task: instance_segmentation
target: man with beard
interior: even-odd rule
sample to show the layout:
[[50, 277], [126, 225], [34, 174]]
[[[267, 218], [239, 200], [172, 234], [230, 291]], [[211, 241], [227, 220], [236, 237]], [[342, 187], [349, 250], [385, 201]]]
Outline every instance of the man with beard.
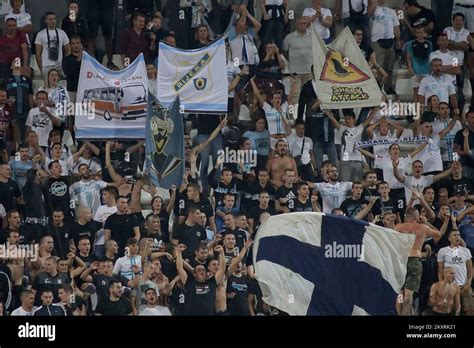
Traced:
[[62, 168], [59, 161], [53, 161], [49, 163], [48, 168], [50, 175], [45, 171], [41, 171], [42, 175], [47, 178], [43, 186], [43, 194], [45, 198], [45, 203], [48, 216], [56, 209], [60, 209], [64, 214], [65, 220], [71, 220], [72, 218], [71, 210], [70, 187], [70, 180], [68, 176], [62, 176]]
[[90, 169], [87, 164], [83, 164], [79, 166], [78, 170], [81, 177], [81, 180], [71, 185], [69, 189], [69, 193], [71, 196], [76, 195], [79, 201], [79, 205], [89, 207], [92, 211], [93, 216], [101, 204], [100, 203], [100, 191], [106, 187], [119, 185], [121, 183], [107, 183], [101, 180], [95, 180], [91, 179], [90, 174]]
[[230, 213], [227, 213], [224, 218], [224, 220], [225, 228], [220, 231], [219, 233], [224, 239], [227, 234], [233, 234], [235, 237], [236, 241], [236, 245], [241, 251], [244, 246], [244, 243], [247, 241], [248, 237], [248, 232], [237, 227], [236, 225], [236, 221], [234, 215]]
[[[206, 270], [204, 266], [197, 266], [193, 273], [193, 277], [188, 279], [188, 275], [183, 267], [183, 262], [182, 253], [186, 248], [184, 244], [179, 244], [176, 249], [177, 251], [177, 257], [176, 266], [180, 280], [186, 286], [186, 315], [207, 315], [211, 316], [215, 314], [216, 310], [216, 291], [218, 286], [223, 282], [225, 270], [224, 267], [219, 268], [215, 275], [208, 279]], [[219, 256], [219, 264], [223, 265], [225, 264], [225, 260], [222, 246], [218, 246], [213, 249]]]
[[294, 159], [288, 155], [288, 146], [287, 142], [283, 140], [278, 140], [275, 146], [275, 150], [276, 156], [268, 160], [266, 168], [270, 175], [270, 181], [274, 186], [279, 187], [283, 185], [282, 177], [284, 173], [286, 168], [292, 169], [296, 173], [298, 172], [296, 163]]
[[333, 166], [328, 171], [328, 182], [314, 183], [313, 188], [319, 192], [322, 198], [323, 202], [323, 213], [327, 214], [331, 214], [331, 211], [335, 208], [339, 208], [344, 200], [346, 196], [346, 192], [352, 188], [352, 182], [340, 182], [338, 179], [338, 172], [337, 168]]
[[114, 279], [109, 282], [109, 296], [99, 303], [96, 309], [95, 314], [97, 316], [126, 316], [124, 315], [132, 316], [132, 308], [130, 302], [122, 297], [123, 292], [122, 285], [123, 284], [118, 281]]
[[69, 251], [70, 241], [73, 237], [71, 233], [71, 226], [69, 222], [65, 220], [64, 212], [59, 208], [53, 208], [52, 218], [49, 225], [49, 230], [54, 240], [54, 246], [55, 256], [60, 256], [61, 259], [64, 259]]

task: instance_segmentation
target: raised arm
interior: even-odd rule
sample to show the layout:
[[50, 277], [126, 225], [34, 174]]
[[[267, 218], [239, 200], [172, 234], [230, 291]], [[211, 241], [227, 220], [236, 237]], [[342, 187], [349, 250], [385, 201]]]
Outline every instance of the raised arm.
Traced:
[[196, 155], [198, 154], [208, 146], [218, 135], [226, 125], [227, 123], [227, 116], [225, 116], [225, 117], [207, 139], [202, 143], [194, 147], [191, 151]]
[[391, 120], [388, 119], [387, 121], [389, 125], [393, 127], [396, 131], [396, 138], [399, 139], [403, 133], [404, 129], [398, 122]]
[[106, 144], [105, 153], [105, 158], [106, 168], [108, 169], [110, 176], [114, 182], [115, 183], [121, 183], [123, 178], [119, 175], [118, 175], [113, 166], [111, 162], [110, 148], [111, 142], [107, 140]]
[[232, 275], [235, 271], [238, 265], [244, 258], [253, 243], [253, 240], [248, 239], [250, 240], [245, 241], [244, 246], [240, 252], [239, 255], [233, 258], [229, 267], [227, 271], [228, 276]]
[[447, 127], [442, 130], [438, 133], [440, 139], [443, 139], [454, 127], [459, 118], [457, 114], [454, 114], [454, 116], [450, 122], [447, 126]]
[[373, 119], [380, 108], [381, 107], [375, 107], [370, 111], [369, 115], [366, 119], [362, 124], [364, 128], [366, 128], [368, 127], [370, 123]]
[[438, 174], [433, 177], [433, 182], [437, 182], [448, 177], [452, 174], [453, 170], [453, 166], [451, 166], [451, 167], [444, 171]]
[[377, 197], [371, 197], [370, 200], [369, 204], [368, 204], [353, 218], [358, 219], [364, 219], [371, 211], [377, 199]]
[[258, 102], [260, 107], [263, 107], [265, 100], [261, 94], [255, 82], [255, 77], [253, 77], [250, 81], [252, 88], [254, 94]]
[[368, 151], [361, 148], [357, 150], [360, 152], [366, 157], [370, 159], [375, 160], [376, 158], [376, 156], [372, 153]]
[[92, 152], [95, 156], [99, 156], [100, 152], [100, 149], [92, 143], [90, 141], [86, 140], [84, 143]]
[[181, 282], [185, 285], [188, 277], [186, 271], [184, 270], [182, 253], [186, 248], [187, 247], [183, 244], [179, 244], [176, 248], [177, 257], [176, 258], [176, 266], [179, 278], [180, 278]]
[[225, 262], [226, 264], [223, 247], [219, 245], [214, 248], [214, 252], [217, 252], [219, 255], [219, 269], [215, 275], [215, 279], [217, 284], [219, 285], [223, 282], [225, 273]]
[[327, 118], [328, 117], [331, 122], [336, 129], [340, 129], [341, 125], [340, 124], [336, 119], [333, 114], [331, 110], [328, 109], [323, 111]]
[[400, 173], [398, 171], [398, 161], [392, 161], [392, 165], [394, 177], [400, 182], [403, 183], [405, 183], [405, 175], [400, 175]]
[[419, 146], [414, 150], [410, 153], [410, 156], [413, 158], [417, 155], [427, 146], [428, 142], [429, 141], [425, 141], [424, 143]]

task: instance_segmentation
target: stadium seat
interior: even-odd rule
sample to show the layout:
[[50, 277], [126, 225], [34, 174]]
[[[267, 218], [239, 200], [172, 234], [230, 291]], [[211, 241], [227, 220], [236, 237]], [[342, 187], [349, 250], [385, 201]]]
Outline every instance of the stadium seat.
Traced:
[[411, 79], [401, 79], [397, 80], [395, 89], [397, 94], [400, 101], [411, 102], [413, 101], [413, 92], [412, 83]]
[[[112, 58], [112, 62], [120, 69], [122, 69], [124, 68], [121, 56], [120, 54], [114, 54]], [[108, 59], [106, 54], [103, 59], [102, 64], [105, 66], [107, 66], [108, 63]]]
[[34, 79], [32, 82], [33, 86], [33, 90], [36, 91], [38, 91], [38, 89], [44, 87], [44, 80], [40, 79]]
[[41, 72], [37, 63], [35, 55], [32, 55], [30, 61], [31, 62], [30, 65], [33, 70], [33, 74], [31, 78], [33, 79], [36, 77], [37, 77], [41, 78], [42, 76]]

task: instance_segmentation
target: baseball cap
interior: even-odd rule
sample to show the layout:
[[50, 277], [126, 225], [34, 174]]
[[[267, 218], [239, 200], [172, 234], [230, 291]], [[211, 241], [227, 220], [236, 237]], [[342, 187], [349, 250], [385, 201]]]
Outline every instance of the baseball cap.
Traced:
[[454, 195], [460, 195], [464, 196], [465, 194], [465, 190], [461, 188], [457, 188], [454, 192]]

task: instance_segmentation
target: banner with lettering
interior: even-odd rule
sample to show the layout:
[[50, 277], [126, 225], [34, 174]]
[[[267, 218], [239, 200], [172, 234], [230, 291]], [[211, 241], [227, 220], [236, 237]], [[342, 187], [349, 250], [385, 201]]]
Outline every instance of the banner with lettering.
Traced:
[[336, 109], [380, 106], [382, 99], [382, 94], [369, 66], [356, 42], [354, 37], [349, 28], [347, 26], [332, 43], [326, 46], [317, 32], [313, 28], [311, 31], [312, 38], [313, 60], [314, 72], [316, 88], [315, 92], [321, 101], [321, 107], [325, 109]]
[[215, 113], [219, 114], [227, 112], [228, 93], [227, 68], [224, 37], [202, 48], [193, 50], [185, 50], [173, 47], [163, 42], [159, 43], [159, 50], [157, 88], [158, 99], [168, 108], [178, 96], [181, 102], [180, 113]]

